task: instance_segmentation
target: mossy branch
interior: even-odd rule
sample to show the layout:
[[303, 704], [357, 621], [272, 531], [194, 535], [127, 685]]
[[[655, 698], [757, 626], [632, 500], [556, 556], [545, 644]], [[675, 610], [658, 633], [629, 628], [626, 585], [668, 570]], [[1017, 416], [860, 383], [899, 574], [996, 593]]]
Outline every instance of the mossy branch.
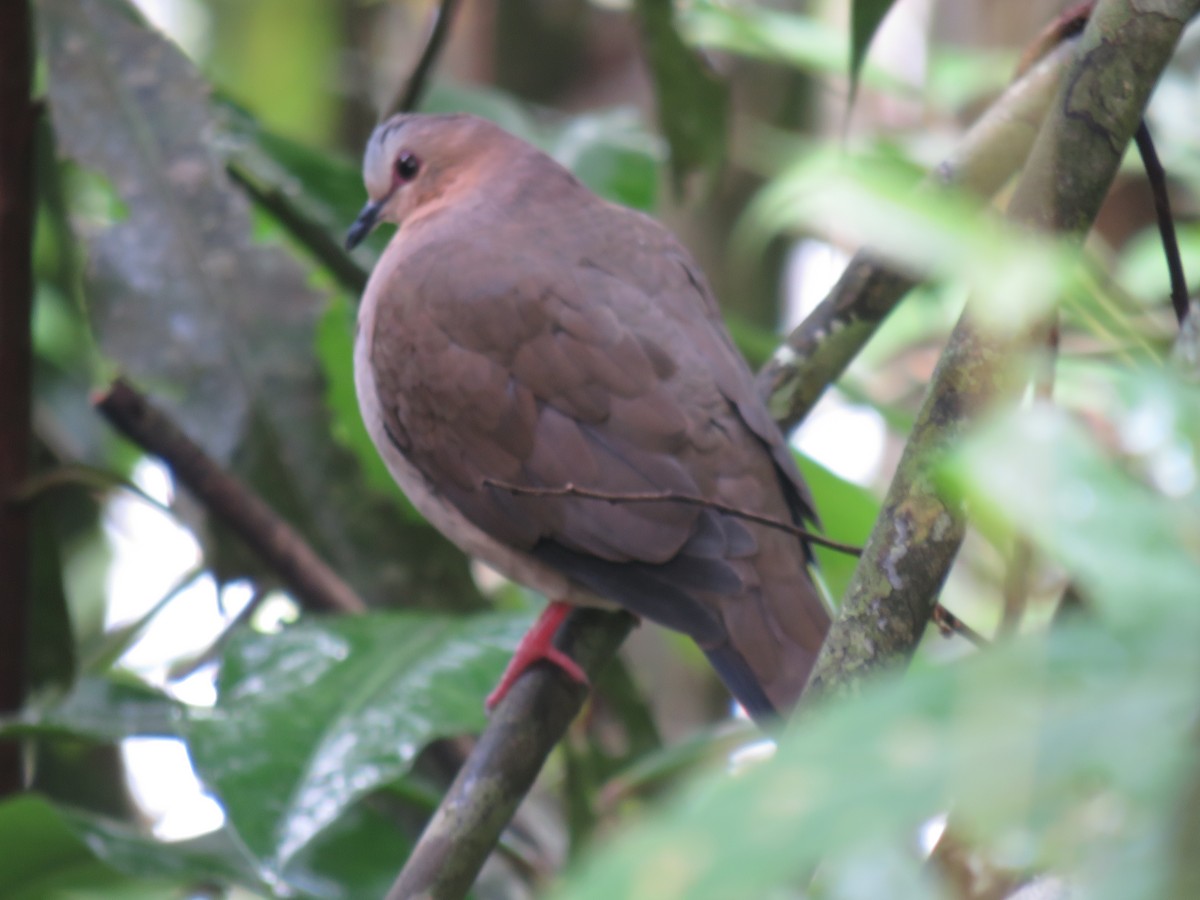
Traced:
[[[935, 468], [971, 424], [996, 405], [1013, 402], [1026, 377], [1019, 362], [1038, 341], [1044, 326], [1036, 325], [1005, 336], [976, 323], [974, 302], [969, 302], [942, 355], [885, 501], [817, 663], [807, 696], [853, 693], [870, 672], [906, 661], [920, 640], [964, 535], [965, 512], [960, 503], [947, 500], [933, 483]], [[1039, 131], [1009, 207], [1008, 216], [1019, 224], [1081, 240], [1097, 215], [1158, 78], [1174, 50], [1183, 27], [1200, 5], [1200, 0], [1100, 0], [1080, 39], [1077, 55]]]

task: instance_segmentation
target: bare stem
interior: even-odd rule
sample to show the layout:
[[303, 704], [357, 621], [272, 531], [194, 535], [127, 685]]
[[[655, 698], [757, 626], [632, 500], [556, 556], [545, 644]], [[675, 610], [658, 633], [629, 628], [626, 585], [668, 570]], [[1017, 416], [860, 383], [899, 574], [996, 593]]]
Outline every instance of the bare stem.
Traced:
[[322, 560], [298, 532], [285, 522], [251, 489], [219, 466], [160, 410], [126, 382], [118, 380], [96, 402], [97, 409], [119, 430], [140, 447], [163, 460], [178, 479], [275, 571], [304, 607], [310, 610], [355, 613], [365, 611], [365, 605], [348, 584]]
[[494, 487], [516, 495], [551, 497], [575, 497], [617, 504], [672, 503], [704, 507], [727, 515], [786, 532], [818, 545], [856, 557], [861, 554], [861, 548], [826, 538], [819, 534], [794, 524], [718, 502], [699, 497], [671, 492], [615, 493], [588, 489], [569, 483], [559, 487], [528, 487], [490, 479], [483, 480], [484, 485]]
[[428, 29], [428, 37], [421, 55], [403, 89], [385, 112], [383, 119], [400, 112], [408, 112], [416, 109], [424, 95], [429, 78], [446, 41], [450, 33], [450, 29], [458, 4], [459, 0], [442, 0], [434, 11]]

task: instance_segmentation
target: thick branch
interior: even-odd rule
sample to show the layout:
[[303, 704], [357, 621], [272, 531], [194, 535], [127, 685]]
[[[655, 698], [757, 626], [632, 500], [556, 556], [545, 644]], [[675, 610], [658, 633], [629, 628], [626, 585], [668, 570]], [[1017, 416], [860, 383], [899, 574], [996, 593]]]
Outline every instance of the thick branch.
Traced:
[[[967, 427], [988, 409], [1013, 400], [1025, 374], [1014, 365], [1042, 329], [1035, 328], [1004, 336], [978, 328], [969, 303], [943, 354], [878, 519], [815, 668], [810, 696], [854, 691], [869, 672], [908, 659], [920, 639], [962, 539], [965, 523], [962, 505], [945, 501], [933, 483], [934, 466], [955, 446]], [[1200, 0], [1180, 0], [1158, 3], [1153, 13], [1142, 12], [1137, 0], [1101, 0], [1080, 40], [1078, 54], [1036, 139], [1009, 208], [1010, 218], [1032, 227], [1064, 233], [1081, 240], [1097, 214], [1158, 77], [1174, 49], [1183, 25], [1200, 5]]]
[[[918, 280], [911, 274], [901, 271], [865, 249], [855, 256], [829, 295], [794, 331], [757, 378], [760, 394], [768, 398], [772, 413], [785, 431], [793, 429], [812, 409], [826, 388], [840, 377], [888, 315]], [[1053, 50], [1015, 81], [966, 134], [954, 153], [925, 181], [926, 190], [938, 185], [956, 185], [981, 196], [994, 195], [1022, 164], [1075, 49], [1073, 40]]]
[[364, 603], [344, 581], [316, 554], [299, 533], [277, 516], [257, 494], [214, 462], [161, 411], [152, 406], [147, 399], [125, 382], [118, 380], [96, 402], [97, 409], [119, 430], [142, 448], [160, 458], [171, 468], [173, 474], [256, 553], [282, 580], [305, 608], [317, 611], [357, 613], [366, 609]]
[[[27, 0], [11, 0], [0, 5], [0, 124], [0, 430], [0, 584], [0, 715], [16, 711], [22, 705], [26, 690], [26, 678], [30, 575], [30, 520], [26, 505], [11, 502], [12, 496], [29, 475], [32, 446], [31, 403], [32, 348], [31, 343], [34, 138], [35, 108], [30, 99], [32, 64], [30, 13]], [[22, 790], [24, 781], [19, 743], [0, 740], [0, 797]]]

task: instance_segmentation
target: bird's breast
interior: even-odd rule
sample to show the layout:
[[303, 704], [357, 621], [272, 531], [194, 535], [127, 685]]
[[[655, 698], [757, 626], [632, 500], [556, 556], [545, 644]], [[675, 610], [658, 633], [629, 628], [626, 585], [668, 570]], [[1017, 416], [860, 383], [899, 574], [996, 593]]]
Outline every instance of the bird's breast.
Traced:
[[[379, 352], [388, 353], [388, 349], [375, 347], [378, 339], [376, 280], [374, 276], [367, 288], [359, 314], [354, 353], [354, 375], [357, 398], [365, 426], [377, 450], [396, 483], [421, 514], [438, 530], [467, 554], [482, 561], [506, 577], [535, 589], [549, 598], [565, 600], [584, 605], [612, 606], [572, 583], [562, 574], [539, 562], [523, 550], [501, 543], [477, 527], [456, 509], [405, 453], [403, 436], [390, 432], [386, 424], [390, 413], [393, 419], [403, 404], [386, 400], [381, 394], [373, 357]], [[385, 401], [392, 407], [385, 411]]]

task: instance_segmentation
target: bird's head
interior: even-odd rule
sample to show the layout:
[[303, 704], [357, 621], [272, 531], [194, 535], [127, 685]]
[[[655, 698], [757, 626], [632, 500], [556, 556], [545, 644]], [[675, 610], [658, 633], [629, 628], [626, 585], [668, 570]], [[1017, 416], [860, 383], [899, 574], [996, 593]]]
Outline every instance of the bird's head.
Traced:
[[401, 114], [392, 117], [376, 127], [367, 145], [363, 163], [363, 176], [369, 199], [347, 234], [346, 245], [349, 250], [359, 244], [380, 221], [401, 224], [424, 205], [449, 198], [456, 189], [470, 186], [463, 182], [483, 178], [490, 160], [512, 149], [501, 145], [516, 141], [493, 124], [469, 115], [437, 115]]

